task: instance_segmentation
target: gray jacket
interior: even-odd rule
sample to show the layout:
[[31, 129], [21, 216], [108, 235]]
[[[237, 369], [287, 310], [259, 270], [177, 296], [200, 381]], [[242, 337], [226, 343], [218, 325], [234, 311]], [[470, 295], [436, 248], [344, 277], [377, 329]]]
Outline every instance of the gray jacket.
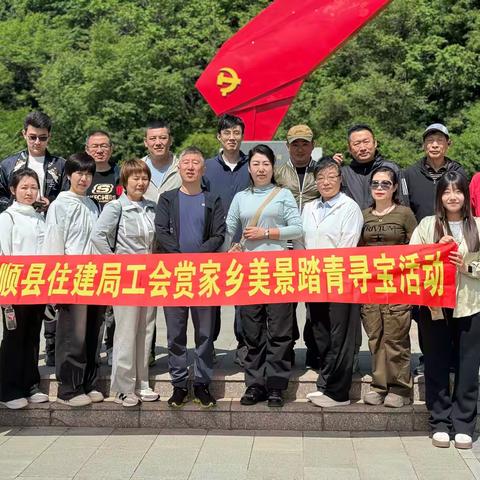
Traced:
[[[152, 201], [156, 204], [160, 195], [165, 192], [171, 190], [181, 187], [182, 181], [178, 169], [178, 158], [174, 156], [171, 164], [165, 174], [161, 185], [156, 185], [153, 181], [153, 177], [150, 182], [147, 191], [145, 192], [144, 199]], [[140, 159], [146, 162], [149, 157], [148, 155]]]
[[155, 202], [147, 200], [142, 201], [142, 206], [129, 200], [124, 192], [119, 199], [110, 202], [106, 204], [95, 225], [91, 239], [95, 253], [104, 254], [142, 254], [151, 253], [152, 249], [154, 234]]

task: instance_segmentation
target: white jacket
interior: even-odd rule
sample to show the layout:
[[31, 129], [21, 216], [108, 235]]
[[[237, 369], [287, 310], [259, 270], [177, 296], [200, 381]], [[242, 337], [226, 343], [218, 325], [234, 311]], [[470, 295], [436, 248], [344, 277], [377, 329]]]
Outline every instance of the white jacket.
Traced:
[[65, 254], [69, 255], [88, 254], [92, 254], [92, 247], [90, 239], [92, 231], [99, 214], [99, 209], [93, 200], [87, 197], [76, 194], [70, 191], [65, 191], [60, 193], [56, 199], [49, 207], [46, 220], [47, 226], [44, 248], [45, 253], [49, 254], [60, 255]]
[[8, 209], [0, 214], [0, 253], [3, 255], [37, 255], [42, 253], [42, 248], [44, 241], [46, 226], [44, 217], [31, 206], [14, 202]]

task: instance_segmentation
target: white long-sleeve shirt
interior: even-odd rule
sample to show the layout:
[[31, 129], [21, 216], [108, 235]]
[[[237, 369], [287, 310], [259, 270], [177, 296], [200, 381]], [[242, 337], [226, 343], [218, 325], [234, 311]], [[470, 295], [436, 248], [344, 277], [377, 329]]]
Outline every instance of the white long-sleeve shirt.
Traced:
[[346, 248], [357, 246], [361, 234], [363, 223], [363, 216], [359, 207], [356, 202], [340, 191], [336, 196], [329, 200], [325, 201], [320, 198], [306, 204], [302, 213], [302, 224], [304, 233], [303, 244], [304, 248], [309, 249]]
[[44, 251], [48, 254], [66, 255], [92, 254], [91, 234], [96, 221], [99, 215], [99, 210], [96, 204], [90, 198], [76, 194], [70, 191], [66, 191], [60, 193], [56, 199], [49, 207], [46, 220], [47, 228]]
[[8, 209], [0, 214], [0, 251], [2, 255], [36, 255], [41, 254], [45, 236], [46, 226], [44, 217], [31, 206], [14, 202]]

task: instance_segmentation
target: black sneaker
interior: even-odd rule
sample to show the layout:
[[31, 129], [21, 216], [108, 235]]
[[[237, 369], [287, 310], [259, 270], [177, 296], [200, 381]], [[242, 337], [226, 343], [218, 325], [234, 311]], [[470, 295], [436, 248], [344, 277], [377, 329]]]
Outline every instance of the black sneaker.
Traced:
[[202, 407], [207, 408], [216, 406], [216, 401], [210, 393], [209, 390], [208, 385], [200, 384], [202, 385], [194, 385], [194, 402], [199, 403]]
[[176, 387], [174, 387], [174, 390], [172, 395], [168, 400], [167, 404], [171, 407], [179, 408], [183, 406], [186, 402], [186, 398], [188, 395], [188, 390], [184, 388]]
[[284, 404], [284, 400], [282, 395], [282, 391], [278, 389], [273, 389], [268, 392], [268, 404], [267, 402], [268, 407], [282, 407]]
[[245, 394], [241, 398], [240, 403], [243, 405], [248, 405], [248, 406], [257, 404], [257, 403], [265, 401], [267, 397], [265, 390], [259, 387], [255, 386], [251, 386], [246, 389]]

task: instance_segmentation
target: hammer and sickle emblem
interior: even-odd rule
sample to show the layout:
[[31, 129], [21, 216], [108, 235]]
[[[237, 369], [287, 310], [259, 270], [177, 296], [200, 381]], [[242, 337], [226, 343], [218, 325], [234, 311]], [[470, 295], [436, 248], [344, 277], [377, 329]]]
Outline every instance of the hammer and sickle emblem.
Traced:
[[241, 80], [234, 69], [228, 67], [224, 67], [219, 70], [217, 78], [217, 86], [221, 87], [220, 90], [222, 96], [226, 96], [231, 93], [241, 84]]

